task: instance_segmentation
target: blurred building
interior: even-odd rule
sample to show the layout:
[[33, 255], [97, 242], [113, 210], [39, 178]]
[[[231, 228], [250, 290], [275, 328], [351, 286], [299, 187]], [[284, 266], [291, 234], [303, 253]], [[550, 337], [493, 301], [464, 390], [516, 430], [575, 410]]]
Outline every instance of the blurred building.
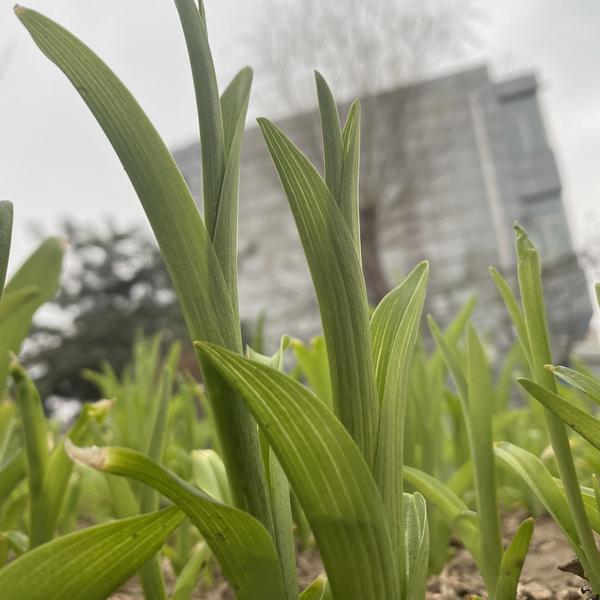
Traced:
[[[383, 205], [378, 213], [381, 259], [387, 279], [394, 285], [422, 258], [431, 261], [431, 275], [426, 309], [445, 324], [473, 292], [479, 303], [473, 318], [494, 345], [506, 346], [509, 328], [506, 312], [487, 270], [493, 264], [514, 284], [515, 260], [512, 225], [516, 219], [526, 228], [541, 250], [549, 311], [558, 358], [586, 333], [592, 311], [584, 275], [574, 253], [561, 195], [561, 182], [538, 102], [538, 87], [534, 74], [493, 82], [483, 66], [362, 99], [363, 116], [377, 115], [363, 120], [362, 169], [373, 169], [380, 158], [391, 161], [391, 179], [404, 183], [396, 188], [389, 181], [379, 200]], [[247, 129], [243, 151], [240, 184], [239, 237], [240, 308], [243, 319], [255, 320], [265, 312], [267, 339], [273, 341], [284, 332], [305, 339], [320, 331], [317, 303], [292, 216], [257, 126]], [[282, 120], [279, 124], [315, 162], [320, 162], [318, 147], [318, 117], [315, 111]], [[199, 144], [193, 144], [174, 153], [191, 189], [200, 202]], [[371, 173], [361, 172], [361, 178], [373, 177]]]

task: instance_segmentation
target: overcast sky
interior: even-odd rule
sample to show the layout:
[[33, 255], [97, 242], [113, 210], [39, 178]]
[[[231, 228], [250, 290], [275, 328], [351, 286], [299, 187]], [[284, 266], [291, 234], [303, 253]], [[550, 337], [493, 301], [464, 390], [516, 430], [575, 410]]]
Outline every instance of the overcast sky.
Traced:
[[[145, 222], [144, 216], [128, 180], [106, 139], [82, 102], [61, 73], [42, 55], [12, 13], [11, 2], [3, 2], [0, 11], [0, 61], [7, 63], [0, 85], [0, 199], [12, 200], [16, 211], [13, 259], [21, 260], [34, 244], [28, 224], [38, 221], [50, 232], [56, 228], [62, 214], [85, 221], [100, 221], [108, 213], [119, 223]], [[481, 1], [486, 15], [478, 27], [480, 46], [455, 67], [487, 61], [495, 78], [534, 69], [542, 84], [541, 101], [563, 179], [565, 200], [577, 244], [581, 244], [595, 219], [596, 229], [600, 224], [600, 77], [597, 70], [600, 57], [600, 3], [596, 0], [504, 0], [500, 2]], [[113, 69], [129, 87], [172, 149], [193, 139], [196, 134], [195, 106], [186, 53], [174, 4], [168, 0], [77, 0], [29, 0], [27, 6], [41, 11], [62, 24], [91, 46]], [[241, 34], [249, 32], [261, 7], [261, 0], [206, 0], [207, 17], [217, 69], [223, 85], [248, 59], [248, 46], [239, 42]]]

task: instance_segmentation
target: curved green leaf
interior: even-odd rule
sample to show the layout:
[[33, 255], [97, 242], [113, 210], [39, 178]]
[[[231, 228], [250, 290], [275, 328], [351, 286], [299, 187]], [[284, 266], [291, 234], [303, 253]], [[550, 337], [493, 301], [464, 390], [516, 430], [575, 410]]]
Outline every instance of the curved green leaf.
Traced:
[[5, 600], [103, 600], [121, 584], [134, 574], [152, 555], [156, 553], [184, 518], [183, 513], [174, 507], [162, 511], [87, 528], [54, 540], [26, 553], [0, 570], [0, 597]]
[[342, 134], [338, 111], [331, 90], [326, 81], [319, 72], [315, 70], [315, 78], [321, 123], [321, 127], [323, 143], [324, 175], [326, 184], [334, 201], [340, 206], [340, 189], [344, 164], [342, 148]]
[[600, 421], [575, 405], [552, 392], [544, 388], [533, 381], [525, 378], [518, 378], [518, 383], [530, 394], [561, 419], [567, 425], [577, 432], [596, 448], [600, 450]]
[[341, 212], [320, 175], [307, 159], [274, 124], [265, 119], [258, 120], [292, 210], [310, 269], [319, 303], [329, 360], [335, 413], [354, 439], [369, 464], [373, 464], [379, 408], [375, 390], [368, 322], [368, 304], [365, 284], [358, 254], [350, 231]]
[[429, 570], [429, 530], [426, 503], [422, 495], [417, 492], [413, 494], [404, 494], [405, 504], [405, 545], [406, 549], [405, 568], [407, 583], [406, 600], [421, 600], [425, 597], [427, 578]]
[[149, 485], [178, 505], [189, 517], [200, 532], [221, 566], [223, 573], [234, 589], [238, 600], [261, 600], [265, 598], [280, 600], [284, 599], [281, 568], [272, 539], [263, 525], [248, 513], [222, 503], [184, 481], [157, 463], [138, 452], [130, 449], [113, 447], [101, 448], [78, 448], [67, 442], [66, 447], [72, 460], [110, 473], [130, 477]]
[[320, 400], [295, 380], [275, 370], [210, 344], [198, 343], [196, 347], [202, 363], [210, 362], [244, 398], [276, 454], [304, 510], [315, 536], [334, 597], [349, 600], [365, 600], [396, 599], [398, 592], [390, 535], [387, 527], [382, 499], [367, 465], [358, 448], [340, 422], [325, 408]]
[[445, 484], [424, 472], [412, 467], [404, 466], [404, 478], [412, 484], [427, 500], [438, 508], [445, 521], [456, 530], [459, 536], [477, 564], [481, 565], [481, 535], [478, 515], [472, 512], [466, 504]]
[[514, 600], [517, 596], [517, 589], [524, 562], [528, 551], [534, 527], [534, 522], [531, 517], [521, 523], [509, 545], [503, 555], [500, 567], [499, 577], [494, 598], [496, 600]]
[[423, 262], [416, 267], [402, 283], [384, 297], [371, 317], [370, 326], [376, 382], [380, 406], [380, 417], [374, 474], [385, 505], [395, 551], [402, 565], [403, 531], [403, 489], [402, 472], [404, 448], [404, 427], [408, 398], [409, 379], [419, 328], [429, 270], [427, 262]]
[[361, 110], [359, 101], [355, 100], [351, 105], [346, 122], [342, 131], [343, 170], [340, 193], [339, 206], [349, 228], [360, 259], [361, 253], [359, 205], [359, 180], [360, 158], [360, 138]]
[[[11, 298], [21, 294], [25, 295], [19, 305], [10, 309], [10, 318], [1, 320], [0, 328], [0, 394], [4, 387], [9, 369], [9, 351], [18, 354], [22, 343], [29, 331], [34, 314], [40, 306], [54, 296], [58, 287], [64, 247], [64, 243], [56, 238], [49, 238], [40, 245], [11, 278], [5, 287], [0, 305], [7, 303], [12, 304]], [[36, 288], [38, 293], [32, 294], [32, 289]]]
[[598, 404], [600, 404], [600, 381], [585, 374], [563, 366], [559, 366], [545, 365], [553, 374], [566, 383], [574, 387], [584, 393]]

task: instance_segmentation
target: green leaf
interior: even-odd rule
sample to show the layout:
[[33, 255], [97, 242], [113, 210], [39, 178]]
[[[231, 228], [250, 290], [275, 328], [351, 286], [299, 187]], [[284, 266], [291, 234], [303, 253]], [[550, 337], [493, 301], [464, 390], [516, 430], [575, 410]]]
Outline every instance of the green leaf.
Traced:
[[579, 537], [569, 507], [565, 494], [557, 484], [551, 474], [541, 460], [533, 454], [519, 447], [507, 442], [500, 442], [495, 444], [495, 453], [497, 457], [524, 481], [535, 494], [555, 521], [563, 531], [582, 564], [588, 564], [584, 552], [579, 541]]
[[48, 430], [43, 408], [37, 389], [22, 367], [15, 363], [12, 368], [12, 376], [15, 382], [16, 394], [16, 401], [22, 424], [24, 442], [27, 458], [27, 469], [30, 504], [29, 513], [29, 532], [31, 547], [35, 547], [51, 539], [53, 532], [53, 526], [46, 520], [48, 507], [47, 498], [44, 494], [44, 479], [49, 458], [47, 434]]
[[203, 567], [205, 567], [210, 559], [210, 551], [206, 543], [200, 543], [186, 563], [183, 569], [176, 580], [171, 600], [191, 600], [194, 591], [196, 587], [196, 583], [199, 575]]
[[0, 201], [0, 300], [2, 296], [6, 278], [11, 242], [13, 218], [13, 207], [11, 202], [5, 201]]
[[468, 373], [467, 377], [468, 397], [468, 430], [470, 445], [470, 451], [473, 467], [477, 505], [481, 525], [482, 555], [482, 572], [488, 591], [496, 588], [503, 550], [496, 487], [495, 466], [492, 436], [492, 418], [493, 394], [488, 366], [483, 347], [473, 327], [470, 323], [467, 327], [467, 355]]
[[370, 326], [376, 382], [380, 406], [380, 420], [374, 474], [385, 505], [395, 552], [402, 566], [403, 542], [403, 489], [402, 472], [404, 444], [404, 429], [411, 369], [425, 295], [429, 269], [427, 263], [423, 262], [416, 267], [402, 283], [384, 297], [372, 315]]
[[225, 165], [225, 149], [223, 119], [220, 105], [216, 75], [208, 40], [206, 24], [195, 0], [175, 0], [187, 46], [196, 98], [202, 153], [203, 199], [206, 226], [210, 237], [214, 241]]
[[[44, 303], [54, 296], [57, 290], [64, 248], [64, 244], [56, 238], [50, 238], [41, 244], [12, 277], [6, 285], [0, 306], [5, 303], [12, 304], [11, 298], [15, 299], [20, 294], [24, 294], [18, 307], [12, 306], [9, 319], [3, 320], [0, 324], [0, 395], [3, 390], [9, 369], [9, 351], [18, 354], [22, 342], [28, 334], [33, 316], [37, 309]], [[37, 289], [38, 293], [33, 295], [33, 288]]]
[[308, 160], [275, 125], [265, 119], [259, 119], [259, 123], [276, 167], [295, 219], [312, 276], [319, 303], [329, 360], [335, 413], [354, 439], [369, 464], [373, 464], [379, 408], [375, 389], [368, 321], [369, 317], [366, 289], [360, 261], [349, 229], [341, 212], [321, 177]]
[[222, 503], [184, 481], [157, 463], [138, 452], [130, 449], [113, 447], [101, 448], [79, 448], [67, 443], [67, 450], [73, 460], [109, 473], [130, 477], [149, 485], [178, 505], [188, 516], [201, 533], [219, 563], [224, 574], [236, 592], [236, 600], [260, 600], [264, 598], [283, 600], [283, 587], [280, 565], [271, 536], [259, 521], [247, 513]]
[[29, 302], [39, 296], [40, 292], [39, 288], [36, 286], [28, 286], [3, 295], [0, 301], [0, 328], [2, 328], [24, 304]]
[[517, 589], [523, 566], [529, 547], [534, 528], [534, 522], [532, 518], [528, 518], [521, 523], [509, 545], [502, 557], [499, 576], [494, 598], [496, 600], [514, 600], [517, 596]]
[[567, 425], [577, 432], [596, 448], [600, 449], [600, 420], [590, 415], [573, 404], [554, 393], [547, 390], [533, 381], [525, 378], [518, 378], [518, 383], [530, 394], [561, 419]]
[[331, 195], [335, 202], [340, 206], [340, 190], [344, 165], [342, 145], [342, 134], [337, 107], [331, 91], [326, 81], [319, 72], [315, 70], [315, 78], [321, 123], [321, 127], [323, 143], [324, 171], [325, 181]]
[[[188, 188], [168, 149], [139, 105], [128, 90], [101, 60], [85, 45], [62, 27], [37, 12], [19, 7], [15, 12], [44, 54], [62, 70], [83, 98], [108, 138], [130, 179], [151, 224], [175, 287], [192, 340], [207, 340], [241, 352], [241, 336], [239, 320], [218, 257]], [[268, 523], [268, 513], [263, 487], [264, 481], [256, 432], [243, 403], [233, 396], [212, 373], [204, 373], [222, 449], [236, 502]], [[180, 4], [190, 10], [190, 2]], [[210, 94], [214, 105], [214, 90]]]
[[382, 500], [365, 460], [341, 423], [325, 408], [320, 400], [295, 380], [275, 370], [210, 344], [198, 343], [197, 348], [202, 364], [210, 362], [243, 397], [276, 454], [304, 510], [315, 536], [334, 597], [347, 599], [375, 600], [399, 598], [391, 543]]
[[502, 297], [517, 333], [518, 338], [524, 350], [526, 356], [529, 361], [531, 360], [531, 353], [529, 345], [529, 338], [523, 312], [509, 284], [494, 267], [490, 267], [490, 273]]
[[325, 575], [321, 574], [303, 590], [298, 600], [326, 600], [330, 596], [327, 592], [328, 588], [327, 583], [327, 579]]
[[213, 241], [216, 254], [219, 259], [233, 304], [236, 312], [238, 311], [237, 268], [237, 222], [240, 157], [252, 80], [252, 70], [245, 67], [232, 81], [223, 94], [221, 101], [221, 108], [223, 114], [226, 156], [226, 164], [221, 191]]
[[446, 485], [430, 475], [412, 467], [404, 466], [404, 478], [414, 486], [427, 500], [438, 508], [445, 521], [456, 530], [458, 535], [478, 565], [481, 565], [481, 535], [478, 515], [472, 512], [466, 504]]
[[7, 499], [10, 493], [27, 474], [27, 461], [24, 449], [19, 449], [4, 461], [0, 468], [0, 508], [3, 502]]
[[4, 600], [80, 600], [103, 600], [139, 569], [143, 563], [159, 549], [183, 519], [183, 514], [175, 508], [169, 508], [159, 512], [87, 528], [54, 540], [26, 553], [0, 570], [0, 596]]
[[342, 132], [343, 168], [339, 205], [350, 231], [360, 259], [361, 253], [359, 204], [359, 178], [360, 156], [360, 105], [359, 101], [354, 101], [351, 106]]
[[550, 370], [553, 374], [566, 383], [574, 387], [585, 394], [600, 405], [600, 381], [581, 372], [562, 366], [558, 366], [546, 365], [546, 368]]
[[429, 568], [429, 532], [426, 503], [422, 495], [417, 492], [413, 494], [404, 494], [405, 504], [405, 542], [406, 552], [405, 559], [406, 563], [405, 568], [407, 583], [406, 600], [421, 600], [425, 598], [427, 579]]
[[298, 365], [308, 384], [312, 390], [323, 402], [329, 409], [333, 410], [332, 401], [331, 383], [329, 372], [329, 365], [324, 336], [317, 336], [311, 340], [310, 345], [306, 345], [300, 340], [294, 338], [291, 342], [291, 346], [295, 355]]

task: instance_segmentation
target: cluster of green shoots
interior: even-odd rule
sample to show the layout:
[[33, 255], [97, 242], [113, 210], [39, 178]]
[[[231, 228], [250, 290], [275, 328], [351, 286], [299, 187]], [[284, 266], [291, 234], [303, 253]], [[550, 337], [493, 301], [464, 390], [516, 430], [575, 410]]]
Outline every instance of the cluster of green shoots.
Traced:
[[[0, 569], [0, 597], [4, 600], [102, 599], [139, 571], [146, 599], [169, 598], [159, 557], [163, 547], [179, 577], [170, 598], [189, 598], [203, 563], [215, 559], [238, 600], [423, 600], [428, 574], [442, 567], [450, 534], [457, 535], [476, 561], [491, 600], [514, 600], [533, 529], [533, 519], [526, 519], [506, 546], [501, 535], [499, 498], [515, 499], [537, 511], [541, 504], [565, 531], [591, 589], [600, 593], [600, 557], [592, 533], [600, 530], [600, 489], [580, 486], [566, 425], [600, 450], [600, 423], [590, 413], [589, 399], [600, 403], [600, 383], [586, 372], [552, 366], [537, 250], [522, 229], [516, 228], [520, 301], [499, 273], [491, 271], [513, 321], [519, 339], [495, 382], [482, 342], [470, 322], [471, 302], [445, 331], [428, 321], [437, 350], [428, 356], [419, 338], [429, 266], [422, 262], [372, 310], [368, 303], [361, 263], [358, 199], [360, 104], [354, 101], [343, 124], [328, 85], [317, 73], [316, 83], [323, 138], [323, 176], [273, 122], [258, 120], [295, 220], [319, 303], [324, 336], [309, 347], [285, 337], [274, 357], [242, 346], [237, 290], [237, 217], [239, 162], [253, 73], [245, 67], [219, 95], [201, 1], [175, 0], [187, 45], [197, 101], [201, 147], [198, 168], [203, 173], [203, 217], [163, 141], [129, 91], [88, 47], [53, 21], [32, 10], [16, 7], [17, 15], [43, 53], [63, 71], [96, 118], [127, 172], [153, 229], [177, 293], [202, 372], [204, 390], [176, 372], [177, 347], [160, 363], [157, 343], [138, 344], [132, 371], [120, 378], [109, 370], [87, 374], [108, 397], [117, 399], [87, 405], [66, 435], [51, 432], [34, 384], [14, 357], [37, 309], [56, 289], [63, 247], [56, 239], [45, 242], [4, 288], [12, 219], [11, 204], [0, 204], [0, 346], [0, 383], [11, 381], [15, 403], [0, 404]], [[300, 591], [296, 569], [297, 538], [317, 545], [325, 572]], [[105, 518], [113, 520], [78, 530], [78, 495], [70, 489], [84, 489], [87, 499], [109, 492]], [[518, 380], [525, 394], [527, 409], [510, 409], [511, 376], [517, 366], [529, 376]], [[284, 354], [292, 349], [298, 362], [295, 374], [284, 373]], [[199, 403], [210, 418], [201, 428], [194, 427]], [[25, 532], [11, 530], [23, 511], [29, 516]], [[552, 461], [539, 457], [549, 441]], [[76, 487], [76, 475], [92, 483]], [[196, 452], [209, 442], [214, 451]]]

